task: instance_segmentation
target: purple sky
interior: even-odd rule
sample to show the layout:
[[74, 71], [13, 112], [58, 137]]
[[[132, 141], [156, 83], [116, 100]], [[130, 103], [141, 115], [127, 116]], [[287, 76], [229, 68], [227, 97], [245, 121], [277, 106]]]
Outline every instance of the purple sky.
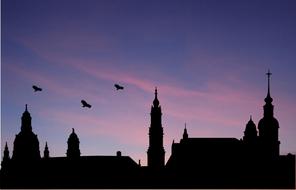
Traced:
[[[82, 155], [115, 155], [117, 150], [121, 150], [123, 155], [130, 155], [135, 161], [142, 159], [142, 165], [146, 165], [146, 153], [148, 146], [148, 128], [150, 124], [150, 110], [154, 95], [154, 89], [157, 85], [163, 113], [164, 142], [167, 160], [170, 155], [171, 142], [181, 139], [185, 121], [190, 137], [229, 137], [242, 138], [246, 124], [251, 114], [256, 124], [262, 118], [264, 101], [267, 91], [267, 78], [265, 74], [269, 68], [273, 74], [271, 80], [271, 94], [274, 100], [275, 116], [280, 122], [279, 136], [281, 143], [281, 154], [296, 153], [296, 128], [295, 124], [296, 104], [295, 74], [296, 68], [296, 1], [292, 0], [196, 0], [192, 1], [156, 0], [79, 0], [2, 0], [1, 11], [2, 32], [1, 37], [1, 88], [2, 92], [1, 107], [1, 145], [2, 151], [6, 140], [11, 153], [15, 136], [20, 130], [20, 119], [27, 103], [32, 117], [33, 130], [38, 136], [42, 155], [47, 140], [51, 156], [65, 156], [68, 137], [73, 127], [80, 138], [80, 148]], [[86, 100], [94, 106], [90, 109], [81, 109], [80, 99]], [[31, 87], [34, 84], [43, 88], [42, 93], [34, 93]], [[126, 88], [122, 91], [116, 91], [113, 86], [115, 82], [121, 84]]]

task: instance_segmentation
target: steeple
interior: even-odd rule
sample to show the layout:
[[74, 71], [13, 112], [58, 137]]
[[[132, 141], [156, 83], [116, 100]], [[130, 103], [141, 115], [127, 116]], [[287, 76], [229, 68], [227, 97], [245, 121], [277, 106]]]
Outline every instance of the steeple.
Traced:
[[5, 159], [6, 161], [10, 159], [8, 145], [7, 147], [7, 142], [6, 142], [4, 150], [3, 158], [3, 162]]
[[259, 138], [261, 145], [261, 153], [267, 156], [278, 156], [279, 154], [279, 147], [278, 132], [279, 124], [277, 120], [274, 116], [274, 107], [272, 104], [273, 99], [271, 98], [270, 91], [270, 77], [272, 73], [271, 73], [269, 69], [266, 75], [267, 75], [268, 83], [267, 95], [265, 99], [265, 104], [263, 107], [264, 111], [263, 118], [259, 121], [258, 126], [259, 134]]
[[186, 127], [186, 123], [185, 122], [185, 126], [183, 134], [183, 139], [188, 139], [188, 135]]
[[154, 168], [155, 169], [162, 168], [164, 165], [165, 157], [165, 153], [163, 145], [163, 130], [161, 118], [162, 116], [161, 108], [159, 104], [157, 89], [156, 87], [155, 89], [155, 97], [153, 101], [153, 105], [151, 107], [151, 114], [150, 112], [151, 118], [151, 122], [149, 130], [149, 147], [147, 153], [148, 159], [148, 167]]
[[4, 150], [3, 155], [2, 163], [1, 164], [2, 168], [5, 168], [6, 167], [8, 162], [10, 159], [9, 152], [7, 144], [7, 142], [6, 142]]
[[46, 141], [44, 152], [44, 157], [45, 159], [49, 158], [49, 151], [48, 146]]
[[31, 121], [32, 119], [30, 113], [28, 112], [27, 103], [25, 106], [25, 110], [23, 114], [21, 119], [22, 121], [21, 128], [21, 132], [28, 132], [32, 131]]

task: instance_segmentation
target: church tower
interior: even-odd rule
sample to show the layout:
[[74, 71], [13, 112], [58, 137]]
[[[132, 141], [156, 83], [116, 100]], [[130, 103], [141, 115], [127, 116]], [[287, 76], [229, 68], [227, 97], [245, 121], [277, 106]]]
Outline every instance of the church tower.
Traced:
[[16, 135], [14, 143], [14, 146], [12, 158], [14, 160], [25, 161], [31, 161], [40, 159], [39, 143], [36, 133], [35, 135], [32, 131], [31, 121], [32, 119], [26, 105], [25, 110], [25, 111], [22, 116], [21, 121], [21, 129], [20, 133]]
[[148, 160], [148, 167], [158, 169], [164, 167], [165, 157], [165, 151], [163, 145], [163, 129], [161, 119], [162, 115], [161, 108], [159, 104], [159, 101], [157, 97], [157, 89], [155, 89], [155, 98], [153, 102], [153, 104], [151, 108], [151, 122], [149, 130], [149, 147], [147, 152]]
[[269, 70], [267, 74], [268, 78], [268, 90], [267, 95], [265, 99], [265, 104], [263, 107], [264, 111], [264, 115], [262, 119], [261, 119], [258, 124], [259, 134], [259, 138], [261, 147], [261, 152], [262, 152], [264, 156], [273, 157], [279, 156], [279, 145], [280, 143], [278, 137], [279, 123], [275, 117], [274, 116], [273, 110], [274, 106], [272, 104], [273, 99], [271, 98], [270, 93], [270, 78], [271, 74]]
[[79, 139], [75, 132], [74, 128], [72, 128], [72, 132], [69, 137], [67, 143], [68, 143], [67, 156], [67, 157], [72, 159], [72, 158], [76, 159], [74, 158], [78, 158], [80, 157], [79, 140]]

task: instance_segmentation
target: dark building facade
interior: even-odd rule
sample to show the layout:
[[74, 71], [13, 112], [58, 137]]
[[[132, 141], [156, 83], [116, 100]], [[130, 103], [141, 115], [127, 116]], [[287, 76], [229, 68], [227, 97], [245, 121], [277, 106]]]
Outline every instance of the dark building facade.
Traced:
[[41, 158], [37, 135], [33, 133], [31, 122], [32, 118], [26, 107], [21, 119], [21, 131], [15, 138], [12, 157], [10, 157], [7, 144], [5, 145], [0, 174], [0, 188], [7, 188], [276, 188], [280, 189], [287, 188], [291, 189], [295, 188], [295, 155], [290, 154], [284, 155], [279, 155], [279, 140], [278, 135], [279, 123], [274, 116], [270, 87], [270, 72], [268, 72], [268, 88], [263, 109], [263, 117], [258, 124], [258, 130], [251, 116], [246, 125], [242, 139], [230, 138], [198, 138], [190, 137], [185, 124], [184, 132], [180, 141], [172, 143], [171, 154], [165, 165], [165, 151], [163, 145], [163, 138], [162, 113], [158, 97], [157, 89], [155, 89], [155, 95], [151, 109], [151, 121], [149, 129], [149, 145], [147, 153], [148, 166], [142, 166], [129, 157], [124, 155], [119, 151], [113, 156], [81, 156], [79, 145], [79, 138], [74, 129], [69, 136], [66, 157], [51, 157], [47, 141]]

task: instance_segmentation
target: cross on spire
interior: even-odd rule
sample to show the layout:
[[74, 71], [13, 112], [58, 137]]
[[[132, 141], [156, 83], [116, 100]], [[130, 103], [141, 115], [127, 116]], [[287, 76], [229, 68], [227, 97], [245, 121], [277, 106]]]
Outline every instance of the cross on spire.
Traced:
[[266, 74], [268, 78], [268, 96], [270, 93], [270, 77], [272, 74], [268, 68], [268, 72]]

